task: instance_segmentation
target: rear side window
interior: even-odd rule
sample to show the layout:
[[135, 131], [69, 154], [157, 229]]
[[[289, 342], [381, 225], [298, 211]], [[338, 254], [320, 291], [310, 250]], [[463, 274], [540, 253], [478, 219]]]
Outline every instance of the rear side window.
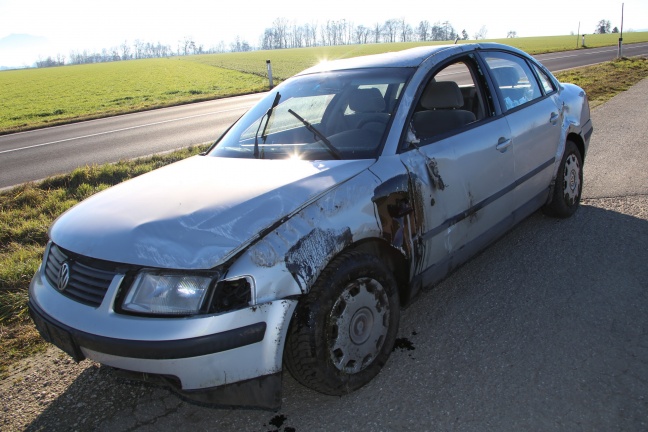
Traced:
[[547, 74], [536, 65], [534, 64], [533, 66], [536, 72], [542, 86], [545, 94], [549, 94], [555, 91], [556, 89], [553, 82], [547, 75]]
[[542, 97], [542, 93], [534, 75], [525, 60], [519, 57], [505, 53], [499, 52], [491, 52], [485, 54], [484, 58], [490, 71], [491, 76], [495, 82], [502, 104], [502, 109], [507, 111], [526, 104], [538, 98]]

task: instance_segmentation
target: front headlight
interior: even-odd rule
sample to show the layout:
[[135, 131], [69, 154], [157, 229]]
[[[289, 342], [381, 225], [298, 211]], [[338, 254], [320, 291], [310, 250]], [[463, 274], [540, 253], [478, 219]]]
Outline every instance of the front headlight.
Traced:
[[124, 299], [122, 305], [122, 310], [137, 313], [168, 315], [185, 315], [194, 314], [199, 312], [208, 293], [214, 277], [197, 275], [187, 275], [159, 272], [141, 272], [137, 276]]

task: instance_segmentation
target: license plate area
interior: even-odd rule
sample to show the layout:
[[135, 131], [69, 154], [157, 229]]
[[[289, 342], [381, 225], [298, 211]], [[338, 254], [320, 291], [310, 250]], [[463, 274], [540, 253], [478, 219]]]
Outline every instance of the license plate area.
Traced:
[[51, 343], [72, 357], [77, 362], [82, 361], [85, 357], [69, 332], [61, 328], [50, 323], [41, 317], [36, 313], [30, 310], [30, 314], [38, 331], [45, 340]]

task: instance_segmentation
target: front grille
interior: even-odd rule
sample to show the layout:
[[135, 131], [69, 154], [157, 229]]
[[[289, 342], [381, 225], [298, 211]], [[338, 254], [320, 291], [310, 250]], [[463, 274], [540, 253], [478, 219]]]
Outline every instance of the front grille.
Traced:
[[60, 292], [64, 295], [74, 300], [97, 308], [101, 303], [116, 272], [103, 270], [81, 262], [82, 258], [73, 256], [52, 243], [45, 265], [45, 276], [50, 285], [58, 289], [60, 271], [63, 264], [67, 263], [69, 270], [69, 281], [64, 289]]

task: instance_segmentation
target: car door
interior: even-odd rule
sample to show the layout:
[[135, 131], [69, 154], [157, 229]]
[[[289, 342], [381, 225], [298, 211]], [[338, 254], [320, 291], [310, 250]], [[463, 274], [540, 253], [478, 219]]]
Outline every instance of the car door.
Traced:
[[501, 116], [495, 116], [492, 107], [487, 103], [486, 90], [476, 63], [469, 56], [455, 60], [430, 78], [422, 92], [412, 115], [411, 129], [408, 133], [401, 159], [409, 173], [420, 229], [421, 254], [417, 259], [416, 272], [422, 276], [425, 284], [434, 283], [493, 239], [490, 234], [511, 214], [512, 196], [510, 186], [514, 177], [514, 155], [511, 147], [510, 132], [507, 120]]
[[554, 90], [550, 80], [543, 81], [543, 87], [541, 88], [528, 62], [521, 57], [497, 51], [482, 53], [491, 76], [494, 80], [502, 110], [511, 130], [512, 144], [515, 163], [516, 192], [516, 208], [528, 204], [532, 210], [545, 201], [552, 177], [557, 148], [561, 138], [562, 108], [557, 105]]

